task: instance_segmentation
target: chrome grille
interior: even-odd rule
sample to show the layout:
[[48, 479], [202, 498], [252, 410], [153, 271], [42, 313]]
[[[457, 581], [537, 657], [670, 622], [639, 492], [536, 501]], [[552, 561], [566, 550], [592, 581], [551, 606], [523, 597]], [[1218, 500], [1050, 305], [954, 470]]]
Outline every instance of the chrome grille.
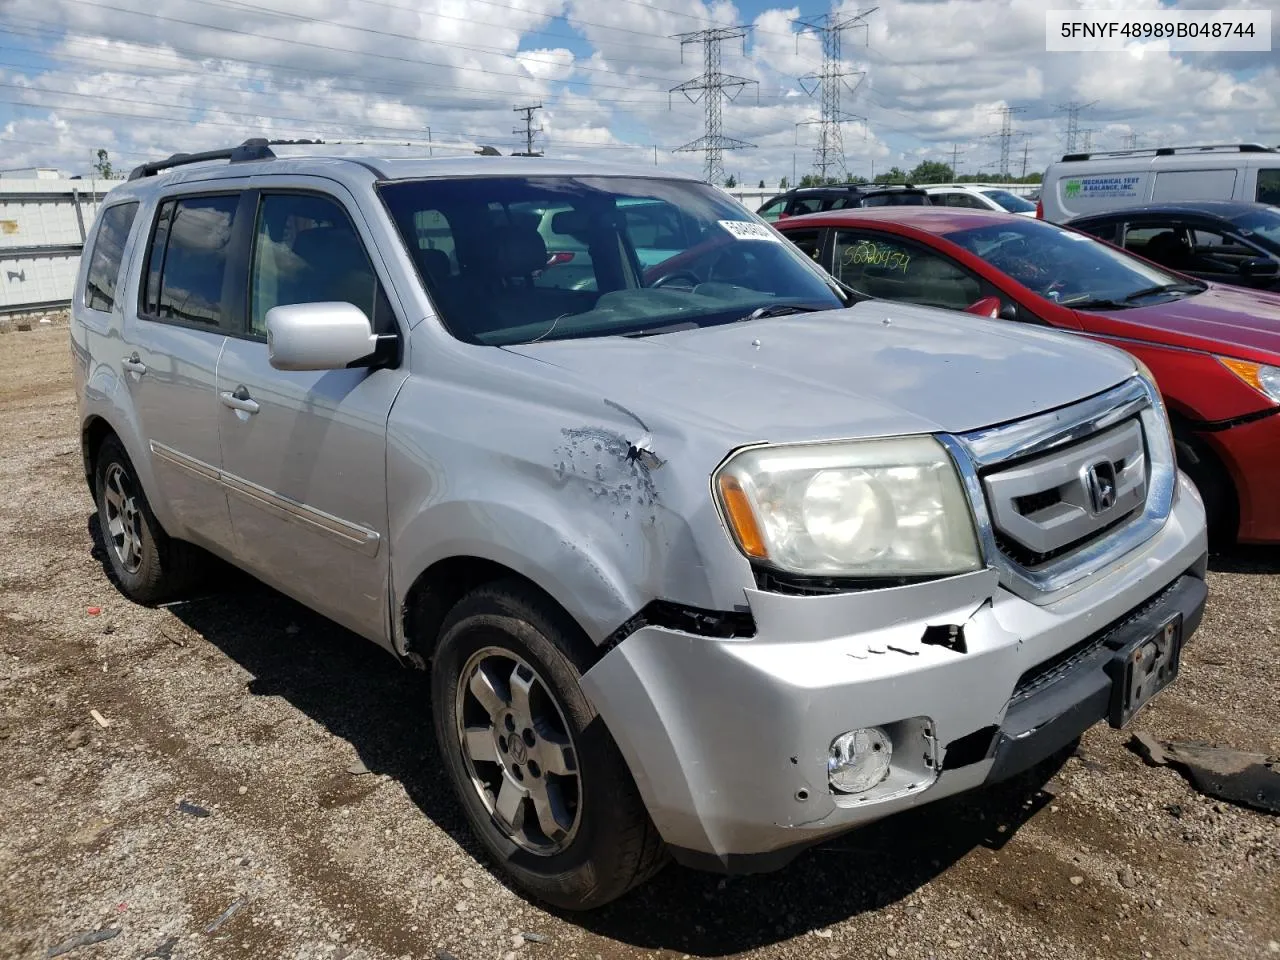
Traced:
[[1116, 387], [1072, 405], [964, 435], [940, 435], [956, 462], [971, 503], [986, 561], [997, 569], [1006, 588], [1032, 602], [1046, 603], [1078, 588], [1091, 576], [1154, 536], [1169, 518], [1177, 484], [1177, 472], [1167, 419], [1154, 386], [1137, 375]]
[[1120, 425], [1070, 445], [1026, 460], [1014, 466], [992, 468], [982, 473], [982, 483], [999, 546], [1013, 559], [1029, 567], [1039, 566], [1089, 542], [1130, 517], [1145, 504], [1147, 489], [1147, 460], [1141, 422], [1135, 417]]

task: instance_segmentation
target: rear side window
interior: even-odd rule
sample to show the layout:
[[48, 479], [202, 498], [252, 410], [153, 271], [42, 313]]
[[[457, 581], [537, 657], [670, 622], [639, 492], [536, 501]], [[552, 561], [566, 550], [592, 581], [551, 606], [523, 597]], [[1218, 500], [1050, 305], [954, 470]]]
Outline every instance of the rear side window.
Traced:
[[1213, 170], [1164, 171], [1157, 173], [1152, 201], [1197, 200], [1232, 199], [1237, 172], [1233, 169]]
[[1258, 169], [1256, 192], [1257, 202], [1270, 204], [1274, 206], [1280, 206], [1280, 168]]
[[234, 230], [239, 194], [181, 198], [163, 202], [158, 215], [148, 259], [147, 280], [143, 298], [143, 312], [150, 319], [210, 328], [225, 328], [232, 324], [223, 297], [228, 261], [228, 250]]
[[112, 310], [126, 242], [139, 206], [136, 201], [112, 206], [103, 213], [93, 244], [84, 294], [84, 304], [89, 309], [106, 312]]

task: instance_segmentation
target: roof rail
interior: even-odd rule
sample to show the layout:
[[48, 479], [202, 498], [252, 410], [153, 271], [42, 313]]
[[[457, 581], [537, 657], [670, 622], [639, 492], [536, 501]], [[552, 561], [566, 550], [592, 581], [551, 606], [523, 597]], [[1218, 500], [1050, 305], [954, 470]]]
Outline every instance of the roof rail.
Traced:
[[257, 160], [275, 159], [275, 155], [270, 148], [269, 143], [309, 143], [313, 141], [268, 141], [262, 138], [253, 138], [245, 141], [240, 146], [191, 154], [180, 153], [174, 154], [166, 159], [142, 164], [134, 168], [128, 177], [129, 181], [155, 175], [162, 171], [183, 165], [221, 159], [226, 159], [233, 163]]
[[1258, 143], [1240, 143], [1238, 144], [1217, 144], [1131, 149], [1066, 154], [1062, 158], [1062, 162], [1072, 162], [1113, 157], [1171, 156], [1180, 153], [1208, 153], [1223, 152], [1254, 153], [1277, 152], [1278, 148], [1274, 148]]
[[[184, 165], [215, 160], [225, 159], [232, 163], [276, 159], [276, 155], [270, 148], [274, 146], [305, 146], [379, 144], [428, 147], [434, 149], [465, 149], [481, 156], [501, 156], [501, 152], [492, 146], [482, 145], [477, 148], [470, 145], [453, 144], [428, 141], [422, 142], [383, 140], [345, 140], [326, 141], [319, 139], [276, 139], [252, 138], [245, 141], [239, 146], [190, 154], [182, 153], [173, 154], [166, 159], [143, 164], [134, 168], [128, 177], [130, 181], [157, 174], [161, 171]], [[530, 155], [513, 153], [513, 157]]]

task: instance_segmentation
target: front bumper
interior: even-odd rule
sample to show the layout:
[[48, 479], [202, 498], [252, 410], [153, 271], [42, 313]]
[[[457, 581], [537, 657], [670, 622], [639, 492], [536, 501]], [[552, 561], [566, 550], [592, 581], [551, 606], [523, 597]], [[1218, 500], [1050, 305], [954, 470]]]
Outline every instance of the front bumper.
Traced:
[[[1192, 487], [1182, 478], [1173, 513], [1160, 532], [1068, 597], [1037, 605], [1002, 589], [993, 570], [922, 584], [860, 593], [802, 597], [747, 591], [758, 633], [749, 639], [717, 639], [649, 625], [630, 635], [583, 676], [583, 684], [627, 761], [654, 823], [677, 858], [693, 866], [734, 871], [760, 871], [781, 866], [806, 846], [858, 825], [1007, 776], [1052, 753], [1105, 715], [1110, 683], [1100, 665], [1121, 632], [1135, 632], [1172, 602], [1183, 615], [1185, 640], [1195, 630], [1204, 601], [1205, 538], [1202, 506]], [[887, 797], [863, 799], [832, 794], [827, 781], [827, 752], [832, 739], [852, 728], [895, 724], [905, 739], [893, 748], [912, 768]], [[1060, 678], [1009, 708], [1020, 679], [1074, 652]], [[965, 651], [923, 642], [927, 627], [962, 627]], [[1104, 636], [1112, 638], [1095, 649], [1088, 642]]]

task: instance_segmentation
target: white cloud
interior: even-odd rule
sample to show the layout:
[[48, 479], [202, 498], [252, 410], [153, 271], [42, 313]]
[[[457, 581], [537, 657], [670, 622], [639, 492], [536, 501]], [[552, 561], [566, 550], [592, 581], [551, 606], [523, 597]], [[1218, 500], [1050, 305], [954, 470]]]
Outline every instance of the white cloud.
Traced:
[[[54, 165], [85, 173], [93, 149], [106, 146], [121, 166], [174, 151], [203, 149], [252, 136], [420, 139], [522, 146], [514, 105], [541, 102], [542, 145], [552, 154], [649, 163], [668, 169], [699, 170], [701, 156], [670, 151], [702, 135], [704, 106], [667, 91], [703, 70], [701, 46], [681, 47], [676, 35], [712, 26], [751, 22], [745, 56], [741, 40], [724, 43], [722, 70], [755, 82], [723, 110], [724, 134], [756, 144], [756, 149], [725, 154], [725, 169], [752, 183], [810, 169], [818, 104], [797, 82], [822, 61], [818, 38], [796, 35], [793, 20], [822, 8], [684, 0], [437, 0], [427, 8], [413, 0], [190, 0], [109, 0], [138, 14], [106, 9], [95, 0], [2, 0], [9, 34], [2, 45], [40, 51], [0, 50], [0, 140], [5, 166]], [[843, 92], [843, 109], [868, 121], [847, 124], [842, 133], [850, 172], [862, 173], [949, 157], [958, 143], [964, 170], [993, 169], [1000, 107], [1017, 106], [1016, 173], [1026, 144], [1029, 167], [1036, 170], [1062, 149], [1063, 103], [1097, 101], [1080, 118], [1097, 148], [1116, 147], [1131, 133], [1145, 142], [1280, 140], [1280, 71], [1272, 55], [1177, 55], [1149, 46], [1142, 54], [1045, 54], [1044, 0], [901, 0], [870, 15], [867, 30], [844, 35], [844, 66], [865, 75], [856, 93]], [[1085, 0], [1080, 6], [1130, 9], [1160, 6], [1159, 0]], [[1201, 5], [1266, 7], [1271, 0], [1199, 0]], [[866, 4], [845, 0], [838, 12], [849, 15]]]

